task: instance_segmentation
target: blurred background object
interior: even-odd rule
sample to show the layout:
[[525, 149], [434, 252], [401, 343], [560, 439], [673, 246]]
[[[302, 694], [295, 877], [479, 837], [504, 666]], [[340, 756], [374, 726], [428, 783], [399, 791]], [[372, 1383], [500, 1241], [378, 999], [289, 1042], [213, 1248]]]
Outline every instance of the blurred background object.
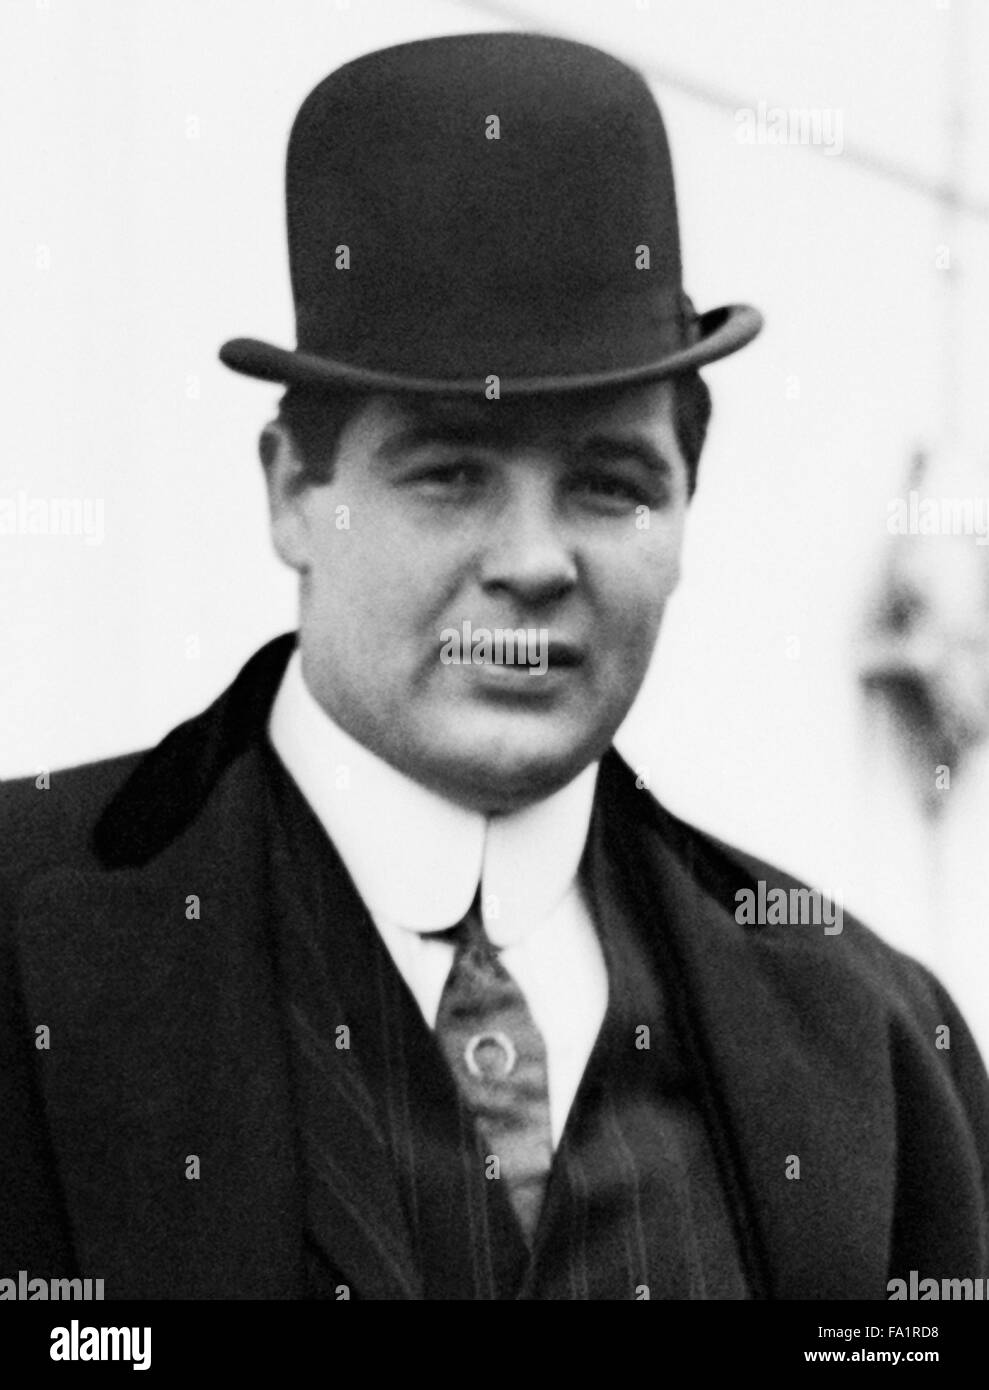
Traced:
[[963, 773], [970, 755], [989, 733], [989, 544], [989, 471], [953, 466], [931, 467], [927, 455], [918, 452], [911, 464], [903, 497], [893, 501], [887, 525], [894, 538], [889, 545], [882, 581], [867, 630], [862, 663], [862, 681], [873, 698], [888, 704], [901, 737], [901, 756], [907, 757], [917, 778], [918, 792], [928, 812], [935, 815], [946, 805], [952, 777]]

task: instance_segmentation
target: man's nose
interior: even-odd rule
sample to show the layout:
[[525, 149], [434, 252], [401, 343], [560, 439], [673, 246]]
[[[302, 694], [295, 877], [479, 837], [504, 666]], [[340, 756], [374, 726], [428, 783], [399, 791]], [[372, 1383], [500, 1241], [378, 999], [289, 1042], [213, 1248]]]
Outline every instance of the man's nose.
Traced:
[[491, 523], [481, 549], [480, 579], [485, 590], [509, 592], [521, 602], [531, 606], [543, 604], [565, 593], [576, 585], [578, 577], [577, 559], [563, 519], [555, 508], [547, 480], [541, 479], [533, 485], [515, 488]]

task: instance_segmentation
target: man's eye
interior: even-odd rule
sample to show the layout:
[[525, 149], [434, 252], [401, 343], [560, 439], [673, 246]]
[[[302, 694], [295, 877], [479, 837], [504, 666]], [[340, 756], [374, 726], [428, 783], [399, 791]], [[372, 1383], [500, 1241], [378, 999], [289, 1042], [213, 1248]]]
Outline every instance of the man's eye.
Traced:
[[595, 472], [579, 474], [572, 479], [571, 487], [578, 495], [603, 504], [613, 510], [618, 508], [639, 505], [653, 505], [656, 501], [650, 497], [642, 485], [624, 476]]
[[482, 482], [481, 471], [474, 465], [466, 463], [450, 463], [418, 468], [411, 471], [406, 480], [419, 491], [436, 497], [465, 495], [477, 489]]

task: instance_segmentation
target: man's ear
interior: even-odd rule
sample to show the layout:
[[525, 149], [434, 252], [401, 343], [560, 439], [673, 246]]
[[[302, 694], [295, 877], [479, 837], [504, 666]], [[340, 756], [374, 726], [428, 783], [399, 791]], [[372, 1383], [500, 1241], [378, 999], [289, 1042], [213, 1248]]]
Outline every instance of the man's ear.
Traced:
[[264, 470], [268, 497], [272, 539], [276, 552], [285, 563], [300, 573], [305, 573], [309, 564], [309, 535], [307, 503], [312, 489], [290, 431], [280, 421], [274, 420], [265, 425], [259, 440], [259, 453]]

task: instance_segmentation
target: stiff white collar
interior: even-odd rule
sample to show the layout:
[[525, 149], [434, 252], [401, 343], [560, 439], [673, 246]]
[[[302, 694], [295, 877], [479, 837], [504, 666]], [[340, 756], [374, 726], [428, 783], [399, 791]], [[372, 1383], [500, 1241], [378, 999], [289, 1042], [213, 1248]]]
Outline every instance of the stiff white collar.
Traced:
[[457, 806], [402, 774], [343, 731], [316, 701], [304, 682], [298, 648], [290, 659], [272, 709], [268, 729], [273, 746], [332, 840], [372, 917], [418, 932], [440, 931], [462, 920], [482, 885], [482, 913], [489, 938], [499, 948], [515, 944], [550, 916], [572, 888], [588, 831], [598, 764], [590, 765], [560, 791], [518, 812], [490, 818]]

